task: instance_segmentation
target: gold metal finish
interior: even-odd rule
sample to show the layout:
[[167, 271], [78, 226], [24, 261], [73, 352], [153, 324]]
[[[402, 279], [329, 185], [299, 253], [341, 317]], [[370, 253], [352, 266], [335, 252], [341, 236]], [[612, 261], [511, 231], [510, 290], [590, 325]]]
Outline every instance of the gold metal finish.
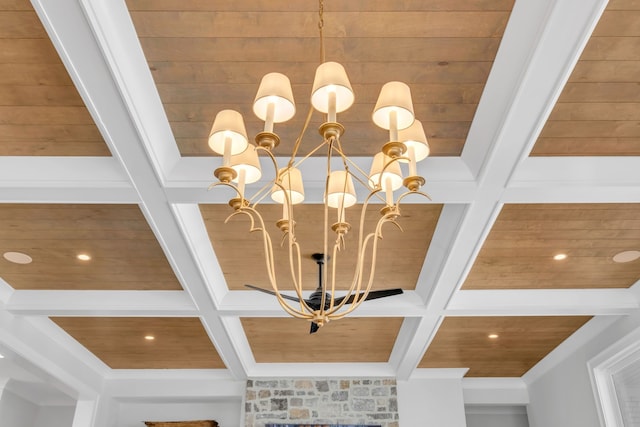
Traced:
[[349, 223], [343, 222], [337, 222], [332, 225], [331, 229], [336, 233], [340, 235], [344, 235], [348, 233], [351, 229], [351, 225]]
[[240, 198], [236, 197], [238, 198], [233, 198], [229, 200], [228, 204], [235, 210], [237, 211], [241, 208], [245, 208], [249, 206], [249, 202], [245, 199]]
[[214, 176], [220, 180], [218, 181], [225, 183], [229, 183], [237, 177], [237, 173], [232, 167], [222, 166], [217, 168], [214, 172]]
[[426, 182], [424, 178], [420, 176], [411, 176], [409, 177], [408, 177], [403, 180], [403, 184], [408, 190], [413, 192], [417, 191], [421, 190], [420, 189], [425, 183]]
[[332, 138], [338, 139], [344, 134], [345, 130], [344, 126], [339, 123], [331, 122], [325, 122], [318, 129], [319, 133], [323, 136], [326, 141]]
[[271, 132], [261, 132], [256, 135], [255, 140], [258, 147], [262, 147], [271, 151], [278, 146], [280, 142], [280, 138], [275, 133]]
[[291, 221], [286, 219], [280, 219], [280, 220], [276, 222], [276, 226], [284, 233], [288, 233], [290, 231]]
[[389, 157], [393, 159], [402, 156], [406, 152], [407, 148], [404, 143], [400, 142], [396, 142], [390, 141], [383, 146], [381, 151]]
[[384, 219], [386, 217], [390, 218], [390, 220], [394, 220], [401, 216], [400, 211], [398, 205], [394, 205], [392, 206], [386, 206], [381, 209], [380, 212]]

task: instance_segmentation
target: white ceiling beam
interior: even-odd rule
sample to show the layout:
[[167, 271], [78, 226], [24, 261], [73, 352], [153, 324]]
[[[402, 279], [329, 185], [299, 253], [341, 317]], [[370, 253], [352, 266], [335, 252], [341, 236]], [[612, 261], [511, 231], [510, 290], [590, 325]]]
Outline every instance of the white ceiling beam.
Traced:
[[[427, 305], [429, 313], [442, 313], [454, 292], [461, 286], [502, 206], [501, 197], [518, 166], [527, 156], [606, 4], [606, 0], [570, 1], [551, 0], [535, 2], [516, 2], [478, 107], [461, 156], [477, 179], [478, 199], [467, 206], [459, 225], [458, 230], [449, 250], [447, 259], [440, 271]], [[398, 378], [406, 381], [419, 363], [442, 320], [441, 316], [431, 315], [421, 319], [411, 342], [405, 345], [407, 351], [394, 361], [398, 367]]]
[[504, 186], [521, 162], [526, 159], [594, 29], [606, 5], [608, 0], [569, 1], [549, 0], [536, 2], [516, 2], [514, 6], [467, 138], [462, 155], [474, 175], [480, 178], [482, 186], [491, 185]]
[[125, 2], [82, 1], [80, 6], [75, 0], [41, 0], [36, 8], [41, 19], [113, 155], [121, 164], [140, 197], [141, 209], [165, 253], [180, 283], [196, 302], [206, 330], [224, 362], [237, 378], [244, 378], [245, 372], [225, 331], [201, 273], [191, 255], [191, 248], [166, 197], [163, 186], [165, 171], [172, 170], [179, 158], [177, 148], [127, 9]]
[[[439, 313], [446, 316], [512, 316], [555, 315], [623, 315], [637, 310], [640, 305], [630, 289], [547, 289], [526, 290], [461, 290], [454, 293], [446, 308]], [[4, 309], [12, 314], [42, 316], [120, 316], [181, 317], [198, 316], [200, 312], [186, 291], [126, 291], [14, 290], [4, 305]], [[274, 297], [257, 291], [230, 291], [222, 301], [218, 311], [225, 319], [241, 317], [288, 317]], [[416, 291], [406, 291], [401, 295], [364, 302], [350, 317], [422, 317], [428, 315], [429, 311]], [[243, 335], [242, 328], [229, 336]]]
[[640, 157], [529, 157], [522, 162], [505, 191], [502, 200], [506, 203], [611, 203], [640, 202]]
[[158, 316], [165, 317], [198, 316], [198, 311], [190, 296], [185, 291], [94, 291], [86, 290], [82, 291], [64, 290], [51, 291], [47, 290], [16, 290], [5, 305], [5, 309], [14, 314], [43, 316]]
[[[219, 308], [220, 313], [226, 316], [253, 317], [290, 317], [287, 313], [283, 310], [277, 301], [276, 297], [257, 291], [230, 291], [223, 300]], [[349, 317], [407, 317], [424, 315], [425, 309], [421, 299], [415, 291], [404, 291], [403, 294], [364, 302]], [[294, 297], [294, 292], [283, 293]], [[311, 292], [302, 293], [307, 298]], [[293, 306], [298, 303], [290, 301]], [[338, 292], [337, 296], [344, 294]]]
[[523, 290], [462, 290], [455, 293], [446, 308], [445, 315], [450, 316], [536, 316], [559, 315], [621, 315], [630, 313], [637, 310], [640, 306], [632, 291], [628, 289], [527, 289]]
[[[185, 157], [180, 160], [168, 175], [166, 182], [168, 199], [174, 203], [226, 203], [233, 194], [230, 189], [216, 189], [206, 191], [210, 184], [218, 181], [213, 176], [213, 170], [221, 164], [220, 157], [213, 158], [201, 157]], [[418, 164], [418, 173], [425, 177], [426, 183], [422, 190], [440, 203], [456, 203], [467, 202], [474, 199], [476, 187], [473, 176], [464, 162], [458, 157], [428, 158]], [[300, 166], [305, 182], [305, 203], [322, 203], [325, 183], [324, 178], [326, 174], [326, 159], [322, 157], [312, 157], [307, 159]], [[266, 185], [270, 187], [275, 175], [272, 164], [262, 157], [263, 178], [256, 183], [246, 186], [249, 197]], [[370, 169], [371, 157], [355, 157], [350, 159], [360, 168], [366, 172]], [[431, 203], [428, 199], [414, 197], [406, 199], [406, 203]], [[356, 191], [362, 201], [368, 191], [361, 186], [356, 185]], [[289, 159], [278, 157], [278, 163], [286, 165]], [[267, 197], [263, 202], [272, 204], [271, 199]]]
[[0, 202], [13, 203], [137, 203], [139, 198], [128, 177], [118, 161], [111, 157], [10, 157], [2, 156], [0, 160]]

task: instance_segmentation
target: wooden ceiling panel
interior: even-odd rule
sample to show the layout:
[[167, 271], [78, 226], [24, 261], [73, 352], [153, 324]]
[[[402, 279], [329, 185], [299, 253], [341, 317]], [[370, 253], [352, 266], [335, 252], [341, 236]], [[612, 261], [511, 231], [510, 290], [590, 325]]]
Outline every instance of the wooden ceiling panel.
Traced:
[[[106, 364], [113, 369], [223, 369], [225, 366], [206, 333], [199, 318], [179, 318], [175, 317], [161, 318], [121, 317], [51, 317], [54, 322]], [[154, 336], [154, 340], [145, 340], [146, 335]]]
[[532, 156], [640, 156], [640, 89], [638, 77], [640, 73], [640, 9], [634, 0], [617, 0], [609, 3], [547, 122], [532, 151]]
[[[419, 365], [419, 368], [469, 368], [466, 377], [520, 377], [591, 318], [587, 316], [561, 316], [557, 317], [449, 317], [445, 318]], [[489, 339], [488, 334], [499, 335], [494, 339]]]
[[[132, 290], [182, 290], [153, 233], [137, 205], [93, 205], [1, 204], [0, 209], [0, 252], [22, 252], [32, 257], [33, 263], [25, 265], [14, 264], [1, 257], [1, 277], [15, 289]], [[81, 253], [86, 253], [93, 258], [89, 261], [80, 261], [75, 257]]]
[[[403, 227], [404, 233], [391, 225], [384, 226], [382, 239], [378, 245], [379, 254], [373, 289], [402, 288], [408, 290], [414, 289], [443, 205], [403, 205], [398, 223]], [[226, 205], [207, 205], [200, 207], [213, 247], [229, 288], [233, 290], [244, 290], [244, 283], [264, 287], [270, 287], [264, 260], [262, 241], [258, 233], [249, 233], [249, 222], [242, 214], [225, 224], [224, 219], [234, 211]], [[301, 248], [304, 289], [313, 290], [317, 287], [318, 274], [317, 265], [311, 258], [311, 254], [323, 251], [323, 205], [297, 205], [294, 209], [296, 221], [296, 234]], [[293, 289], [289, 273], [288, 251], [279, 246], [281, 234], [274, 223], [281, 218], [282, 205], [260, 205], [268, 232], [272, 235], [278, 282], [282, 289]], [[359, 209], [347, 212], [347, 221], [352, 221], [352, 230], [346, 237], [346, 250], [341, 252], [338, 264], [337, 289], [347, 290], [351, 282], [357, 249], [357, 225], [354, 220], [359, 214]], [[379, 206], [373, 205], [368, 212], [366, 229], [371, 231], [379, 217]], [[329, 244], [333, 243], [333, 233], [330, 229]]]
[[[462, 288], [467, 289], [551, 289], [574, 288], [626, 288], [634, 284], [640, 277], [640, 261], [625, 263], [615, 263], [611, 258], [617, 253], [627, 250], [637, 250], [640, 237], [640, 204], [517, 204], [504, 206], [481, 250]], [[559, 253], [567, 254], [567, 259], [557, 261], [552, 258]]]
[[363, 318], [347, 317], [323, 326], [316, 334], [309, 334], [310, 323], [301, 319], [287, 318], [241, 318], [242, 324], [256, 362], [261, 363], [387, 363], [403, 319], [399, 318]]
[[[347, 154], [354, 156], [374, 155], [388, 138], [387, 134], [368, 122], [381, 85], [390, 80], [405, 81], [411, 86], [416, 117], [423, 122], [433, 155], [460, 155], [472, 119], [512, 8], [513, 1], [487, 2], [462, 1], [446, 2], [397, 2], [386, 0], [378, 2], [327, 2], [324, 9], [324, 28], [326, 59], [343, 63], [350, 77], [357, 98], [354, 106], [339, 118], [347, 130], [344, 137]], [[320, 45], [317, 30], [317, 2], [266, 2], [258, 0], [236, 4], [226, 2], [204, 5], [198, 2], [155, 2], [128, 0], [128, 6], [181, 153], [187, 156], [210, 155], [206, 141], [215, 113], [226, 108], [236, 109], [244, 115], [249, 135], [261, 131], [262, 124], [254, 117], [251, 106], [262, 75], [272, 71], [285, 73], [291, 80], [298, 113], [289, 123], [275, 126], [282, 142], [275, 153], [289, 153], [305, 119], [312, 80], [320, 57]], [[318, 128], [323, 118], [317, 113], [311, 120], [310, 129]], [[317, 140], [314, 131], [307, 139]], [[301, 154], [311, 151], [303, 146]]]
[[30, 156], [35, 155], [58, 156], [110, 156], [109, 151], [46, 33], [37, 15], [28, 0], [5, 3], [0, 7], [0, 156]]

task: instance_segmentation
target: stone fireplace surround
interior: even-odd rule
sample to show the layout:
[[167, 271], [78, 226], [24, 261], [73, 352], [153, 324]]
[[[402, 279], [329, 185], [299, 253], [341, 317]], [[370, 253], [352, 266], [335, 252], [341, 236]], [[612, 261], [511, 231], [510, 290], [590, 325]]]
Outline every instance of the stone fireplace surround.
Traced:
[[326, 379], [312, 378], [279, 378], [247, 380], [245, 400], [245, 427], [264, 427], [268, 424], [313, 425], [360, 425], [390, 427], [399, 427], [399, 421], [397, 401], [397, 388], [395, 379], [385, 378], [356, 378], [340, 379], [330, 378]]

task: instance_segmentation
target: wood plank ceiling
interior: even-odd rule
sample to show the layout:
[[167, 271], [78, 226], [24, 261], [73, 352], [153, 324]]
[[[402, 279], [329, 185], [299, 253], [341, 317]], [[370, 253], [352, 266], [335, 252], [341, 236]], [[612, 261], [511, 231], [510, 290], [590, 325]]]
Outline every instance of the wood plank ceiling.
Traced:
[[[636, 263], [615, 263], [612, 257], [622, 251], [637, 250], [640, 233], [640, 204], [522, 204], [504, 206], [481, 250], [464, 284], [462, 289], [560, 289], [583, 288], [625, 288], [634, 284], [640, 277], [640, 272]], [[554, 260], [554, 255], [566, 254], [566, 259]]]
[[[389, 79], [410, 83], [417, 118], [424, 124], [433, 155], [458, 157], [462, 152], [514, 2], [509, 0], [404, 2], [355, 0], [347, 2], [326, 2], [324, 13], [326, 58], [344, 64], [356, 94], [356, 104], [338, 118], [346, 124], [345, 151], [352, 156], [372, 156], [388, 137], [369, 120], [379, 89]], [[262, 129], [250, 108], [262, 74], [281, 71], [291, 78], [298, 111], [291, 123], [275, 126], [283, 141], [276, 154], [288, 153], [304, 121], [314, 70], [319, 61], [316, 2], [275, 0], [201, 2], [196, 0], [126, 1], [179, 151], [185, 157], [210, 155], [206, 140], [215, 113], [228, 107], [242, 112], [250, 135]], [[29, 253], [35, 262], [21, 266], [0, 258], [1, 277], [15, 290], [183, 290], [172, 267], [150, 224], [137, 204], [109, 204], [82, 203], [4, 203], [0, 205], [0, 250]], [[533, 203], [504, 205], [462, 286], [462, 290], [628, 288], [640, 278], [639, 263], [617, 264], [610, 258], [619, 251], [638, 250], [640, 235], [640, 203]], [[0, 156], [110, 156], [109, 150], [29, 2], [6, 2], [0, 12]], [[611, 0], [533, 149], [532, 156], [640, 156], [640, 92], [638, 88], [640, 9], [636, 1]], [[470, 368], [468, 376], [521, 376], [591, 318], [587, 316], [445, 317], [418, 368]], [[54, 322], [112, 369], [221, 369], [226, 368], [199, 317], [50, 317]], [[388, 363], [405, 317], [350, 317], [325, 326], [318, 334], [308, 335], [308, 323], [288, 318], [266, 317], [244, 313], [233, 317], [256, 363]], [[405, 232], [388, 227], [380, 249], [392, 255], [379, 264], [374, 289], [403, 288], [418, 299], [431, 292], [425, 285], [417, 292], [428, 252], [445, 257], [449, 242], [433, 242], [447, 208], [445, 203], [406, 205], [399, 221]], [[260, 247], [242, 219], [223, 224], [231, 209], [225, 204], [206, 203], [203, 196], [196, 203], [208, 236], [187, 236], [195, 242], [210, 242], [230, 293], [243, 290], [246, 283], [268, 287]], [[323, 249], [320, 240], [323, 210], [318, 204], [296, 207], [304, 259], [303, 281], [311, 291], [317, 283], [317, 266], [308, 256]], [[264, 205], [265, 222], [271, 224], [281, 217], [278, 205]], [[342, 265], [353, 264], [353, 232]], [[287, 262], [278, 261], [279, 282], [286, 284]], [[351, 276], [341, 269], [339, 289], [347, 289]], [[87, 252], [93, 260], [82, 263], [75, 256]], [[317, 128], [322, 118], [315, 114], [309, 128]], [[563, 262], [551, 259], [557, 253], [568, 254]], [[283, 260], [283, 249], [277, 248], [275, 258]], [[500, 336], [495, 341], [486, 337], [490, 332]], [[154, 341], [143, 340], [148, 333], [156, 336]]]
[[[252, 112], [252, 105], [261, 77], [268, 72], [282, 72], [290, 78], [298, 112], [290, 123], [276, 125], [276, 131], [283, 140], [277, 153], [289, 153], [305, 119], [315, 69], [320, 61], [320, 46], [317, 28], [318, 3], [311, 1], [229, 2], [167, 1], [159, 3], [129, 0], [127, 4], [182, 156], [211, 155], [206, 142], [213, 118], [219, 110], [230, 108], [243, 113], [249, 135], [262, 131], [261, 124]], [[338, 118], [347, 128], [343, 141], [347, 153], [353, 156], [374, 155], [387, 140], [387, 134], [372, 123], [370, 117], [380, 89], [386, 81], [397, 80], [410, 82], [416, 116], [423, 124], [434, 155], [459, 155], [461, 151], [510, 13], [513, 1], [477, 2], [468, 1], [405, 3], [386, 0], [375, 2], [326, 2], [324, 10], [324, 28], [326, 60], [341, 62], [345, 66], [356, 96], [356, 103]], [[315, 115], [309, 128], [315, 130], [321, 123], [319, 115]], [[307, 139], [318, 141], [314, 131]]]
[[611, 0], [608, 5], [550, 116], [532, 151], [533, 156], [640, 156], [640, 88], [638, 84], [638, 73], [640, 69], [640, 51], [637, 46], [640, 32], [638, 3], [633, 1]]
[[98, 129], [90, 115], [37, 15], [28, 1], [4, 2], [0, 5], [0, 156], [107, 156], [111, 155]]
[[53, 321], [98, 357], [112, 369], [219, 369], [225, 367], [198, 318], [183, 318], [177, 317], [159, 318], [151, 317], [139, 318], [117, 317], [51, 317]]

